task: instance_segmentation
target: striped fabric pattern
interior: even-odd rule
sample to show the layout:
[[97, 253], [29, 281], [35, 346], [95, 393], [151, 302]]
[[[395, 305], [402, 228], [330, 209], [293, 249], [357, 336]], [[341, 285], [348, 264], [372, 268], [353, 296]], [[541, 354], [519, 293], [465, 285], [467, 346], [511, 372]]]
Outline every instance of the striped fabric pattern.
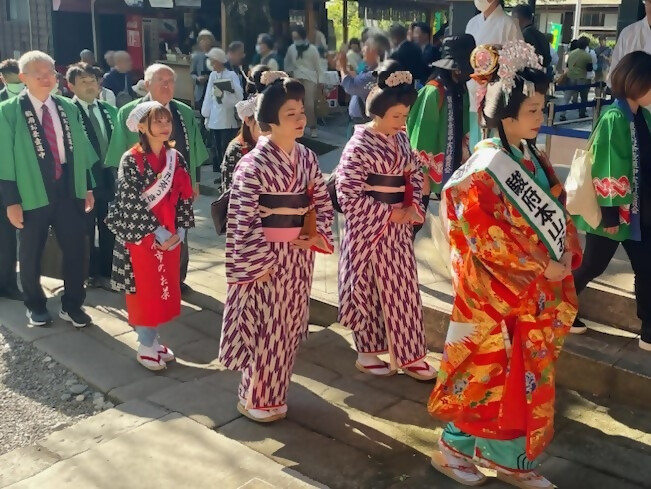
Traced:
[[414, 188], [414, 204], [422, 216], [421, 193], [423, 174], [419, 170], [405, 132], [389, 138], [363, 126], [358, 126], [353, 137], [346, 146], [336, 174], [337, 193], [346, 219], [339, 264], [339, 323], [353, 330], [357, 351], [365, 353], [389, 352], [394, 367], [405, 366], [425, 356], [426, 346], [421, 303], [412, 237], [412, 226], [390, 223], [391, 205], [380, 202], [365, 194], [364, 185], [369, 173], [400, 175], [409, 169], [411, 182]]
[[[302, 250], [285, 243], [270, 243], [265, 240], [258, 208], [258, 199], [261, 193], [300, 193], [306, 191], [308, 182], [314, 182], [314, 203], [317, 213], [317, 229], [331, 248], [333, 211], [315, 153], [296, 143], [292, 158], [264, 137], [253, 150], [242, 158], [234, 174], [228, 217], [226, 245], [226, 271], [228, 286], [222, 330], [219, 360], [227, 369], [243, 371], [239, 397], [246, 400], [246, 408], [269, 408], [284, 404], [296, 352], [301, 339], [306, 338], [309, 309], [309, 300], [314, 264], [314, 252]], [[261, 283], [256, 280], [265, 275], [269, 270], [272, 275], [270, 281]]]

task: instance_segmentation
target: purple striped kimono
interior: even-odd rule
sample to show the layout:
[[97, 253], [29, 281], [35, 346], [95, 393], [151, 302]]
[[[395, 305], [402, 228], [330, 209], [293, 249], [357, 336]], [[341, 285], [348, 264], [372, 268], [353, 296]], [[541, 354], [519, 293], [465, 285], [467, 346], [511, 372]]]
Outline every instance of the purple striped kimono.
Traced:
[[366, 126], [357, 126], [353, 137], [346, 146], [336, 173], [336, 191], [346, 219], [339, 263], [339, 322], [354, 331], [354, 340], [358, 353], [390, 353], [392, 368], [401, 368], [426, 356], [426, 344], [413, 241], [412, 225], [391, 223], [390, 216], [396, 204], [385, 203], [370, 195], [369, 179], [390, 175], [399, 176], [405, 174], [414, 187], [413, 204], [423, 220], [425, 215], [421, 202], [423, 175], [412, 152], [407, 136], [403, 132], [391, 137], [383, 135]]
[[[309, 300], [314, 264], [314, 252], [297, 248], [286, 242], [269, 242], [265, 237], [259, 205], [260, 195], [268, 194], [305, 194], [309, 181], [314, 184], [314, 207], [317, 213], [317, 230], [327, 244], [327, 249], [314, 250], [326, 253], [333, 252], [331, 225], [333, 220], [333, 209], [316, 156], [312, 151], [297, 143], [291, 156], [266, 138], [262, 138], [254, 149], [240, 161], [233, 176], [226, 239], [226, 272], [228, 288], [222, 327], [219, 361], [228, 369], [243, 371], [238, 396], [248, 409], [266, 409], [284, 405], [297, 349], [301, 340], [306, 337], [308, 329]], [[257, 281], [271, 271], [271, 279], [265, 283]]]

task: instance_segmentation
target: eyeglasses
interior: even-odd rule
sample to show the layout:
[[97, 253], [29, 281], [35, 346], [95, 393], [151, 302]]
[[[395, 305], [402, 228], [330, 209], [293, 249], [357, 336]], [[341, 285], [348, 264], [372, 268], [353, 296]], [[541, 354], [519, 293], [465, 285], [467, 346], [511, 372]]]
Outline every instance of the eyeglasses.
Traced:
[[40, 81], [54, 77], [58, 74], [55, 70], [47, 72], [41, 73], [24, 73], [25, 75], [33, 78], [37, 80], [38, 81]]

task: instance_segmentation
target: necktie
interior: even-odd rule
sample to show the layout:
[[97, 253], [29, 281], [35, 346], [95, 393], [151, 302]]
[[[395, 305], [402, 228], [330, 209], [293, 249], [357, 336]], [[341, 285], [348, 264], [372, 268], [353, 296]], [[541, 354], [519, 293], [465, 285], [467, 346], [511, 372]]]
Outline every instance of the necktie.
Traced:
[[54, 174], [56, 181], [62, 176], [62, 167], [57, 138], [51, 114], [47, 106], [43, 104], [42, 109], [43, 113], [42, 120], [42, 126], [54, 160]]
[[88, 106], [88, 112], [90, 121], [95, 133], [99, 143], [100, 155], [100, 158], [102, 162], [106, 155], [108, 147], [108, 143], [107, 138], [102, 129], [98, 119], [96, 115], [96, 111], [98, 110], [97, 104], [93, 104]]

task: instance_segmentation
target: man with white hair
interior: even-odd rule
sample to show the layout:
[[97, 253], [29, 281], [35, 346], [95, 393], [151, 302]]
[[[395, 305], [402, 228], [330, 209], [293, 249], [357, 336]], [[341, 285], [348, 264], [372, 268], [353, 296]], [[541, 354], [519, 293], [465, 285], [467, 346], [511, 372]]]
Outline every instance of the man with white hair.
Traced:
[[132, 62], [130, 54], [125, 51], [117, 51], [114, 55], [115, 65], [111, 70], [104, 78], [103, 86], [111, 91], [115, 94], [117, 107], [119, 108], [134, 100], [136, 96], [132, 89], [133, 83], [131, 78]]
[[33, 326], [45, 326], [53, 322], [46, 306], [46, 297], [40, 284], [41, 262], [50, 227], [54, 230], [63, 255], [63, 274], [65, 290], [59, 317], [79, 328], [89, 325], [92, 319], [82, 309], [85, 298], [83, 257], [85, 253], [85, 214], [94, 208], [93, 181], [90, 171], [98, 158], [84, 131], [79, 110], [70, 100], [52, 94], [57, 82], [54, 60], [42, 51], [30, 51], [19, 59], [20, 80], [26, 85], [26, 90], [0, 106], [0, 146], [2, 153], [0, 160], [0, 190], [10, 223], [20, 231], [19, 259], [20, 276], [29, 323]]
[[89, 65], [94, 66], [96, 63], [95, 55], [94, 54], [91, 50], [85, 49], [81, 51], [80, 56], [80, 62], [86, 63]]
[[[181, 153], [188, 164], [195, 191], [195, 198], [198, 194], [198, 175], [199, 167], [208, 160], [209, 154], [204, 143], [199, 126], [192, 110], [189, 106], [173, 99], [175, 88], [176, 74], [169, 66], [157, 63], [148, 67], [144, 74], [145, 86], [149, 93], [145, 97], [131, 102], [120, 109], [110, 143], [105, 163], [106, 166], [118, 167], [124, 153], [135, 145], [139, 140], [139, 135], [128, 130], [126, 122], [131, 111], [140, 103], [151, 100], [159, 102], [170, 110], [173, 116], [173, 131], [171, 139], [175, 141], [175, 149]], [[189, 260], [187, 240], [183, 244], [181, 262], [181, 286], [184, 293], [190, 288], [184, 283]]]

